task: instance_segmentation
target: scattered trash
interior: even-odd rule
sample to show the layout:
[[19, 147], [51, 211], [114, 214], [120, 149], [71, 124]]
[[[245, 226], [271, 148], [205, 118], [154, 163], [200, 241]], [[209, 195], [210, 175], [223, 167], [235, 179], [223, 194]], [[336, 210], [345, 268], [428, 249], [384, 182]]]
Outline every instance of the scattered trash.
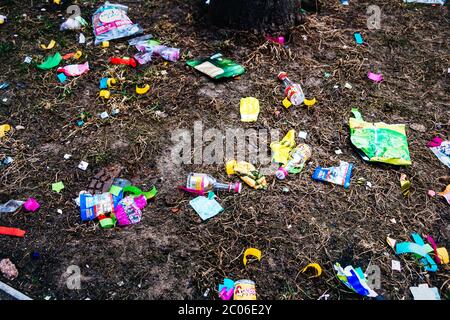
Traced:
[[283, 36], [275, 37], [277, 38], [273, 37], [272, 37], [268, 35], [266, 35], [266, 39], [271, 42], [276, 43], [282, 45], [284, 45], [285, 41], [285, 38]]
[[24, 63], [29, 64], [32, 62], [32, 58], [28, 56], [26, 56], [24, 60]]
[[10, 165], [10, 164], [15, 160], [11, 157], [8, 156], [0, 160], [0, 169], [1, 169]]
[[0, 213], [12, 213], [16, 211], [25, 203], [24, 201], [16, 200], [10, 200], [3, 204], [0, 204]]
[[410, 287], [410, 290], [413, 296], [414, 300], [441, 300], [439, 293], [437, 288], [433, 287], [434, 288], [430, 288], [425, 282], [425, 284], [421, 284], [417, 287]]
[[152, 35], [146, 35], [130, 40], [129, 43], [130, 45], [134, 45], [140, 53], [136, 54], [134, 57], [141, 65], [150, 62], [152, 59], [153, 55], [159, 56], [163, 58], [164, 60], [174, 62], [178, 61], [180, 56], [180, 49], [168, 47], [164, 45], [161, 45], [159, 41], [152, 39]]
[[450, 141], [445, 141], [438, 137], [434, 137], [431, 141], [427, 143], [427, 145], [430, 149], [438, 158], [443, 164], [450, 168]]
[[240, 103], [240, 107], [241, 121], [244, 122], [256, 122], [260, 111], [259, 100], [253, 97], [247, 97], [245, 98], [241, 98]]
[[59, 52], [57, 52], [52, 56], [48, 56], [44, 62], [39, 65], [37, 65], [37, 67], [43, 70], [48, 70], [53, 68], [59, 65], [62, 60], [62, 57]]
[[86, 40], [86, 38], [84, 34], [82, 33], [80, 33], [79, 36], [79, 41], [78, 39], [79, 44], [85, 44]]
[[67, 55], [62, 56], [63, 61], [64, 60], [67, 60], [73, 58], [77, 60], [82, 56], [82, 51], [78, 50], [78, 51], [66, 54]]
[[368, 286], [365, 276], [360, 267], [356, 268], [350, 265], [343, 269], [339, 263], [335, 263], [334, 268], [336, 270], [338, 279], [346, 285], [350, 289], [359, 294], [363, 296], [372, 297], [377, 298], [378, 294]]
[[121, 58], [119, 57], [111, 57], [110, 59], [110, 63], [116, 65], [128, 65], [133, 67], [134, 69], [137, 65], [136, 61], [134, 58], [128, 57]]
[[222, 300], [229, 300], [233, 297], [234, 293], [235, 282], [233, 280], [226, 278], [225, 278], [223, 282], [223, 284], [219, 284], [218, 288], [219, 296]]
[[348, 89], [352, 89], [352, 85], [350, 83], [346, 82], [344, 86], [344, 87]]
[[434, 251], [432, 247], [428, 244], [425, 244], [423, 240], [418, 233], [412, 233], [411, 236], [414, 242], [407, 242], [397, 243], [397, 241], [391, 238], [387, 237], [387, 242], [395, 252], [396, 254], [400, 255], [408, 253], [411, 253], [423, 258], [420, 259], [421, 266], [422, 264], [427, 272], [437, 272], [438, 268], [436, 263], [429, 254]]
[[282, 165], [286, 165], [290, 156], [291, 150], [296, 146], [295, 137], [295, 130], [289, 130], [286, 134], [281, 141], [272, 142], [270, 145], [272, 152], [272, 162], [277, 163], [281, 163]]
[[383, 77], [382, 74], [378, 74], [374, 73], [371, 71], [369, 71], [368, 74], [368, 78], [374, 82], [378, 83], [383, 81]]
[[140, 87], [136, 86], [136, 93], [140, 95], [142, 95], [146, 93], [150, 90], [150, 86], [151, 85], [147, 84], [143, 87]]
[[243, 263], [245, 267], [247, 264], [247, 256], [253, 256], [257, 258], [259, 262], [261, 260], [261, 256], [262, 254], [260, 250], [253, 248], [247, 248], [244, 253], [243, 258]]
[[235, 77], [245, 73], [245, 68], [230, 59], [223, 57], [221, 53], [217, 53], [208, 58], [204, 59], [196, 60], [187, 60], [186, 64], [205, 74], [214, 79], [226, 78]]
[[142, 210], [147, 204], [147, 198], [143, 195], [136, 197], [128, 196], [124, 197], [119, 203], [115, 209], [115, 215], [119, 226], [126, 226], [131, 224], [135, 224], [141, 221], [142, 217]]
[[310, 147], [306, 144], [300, 144], [291, 150], [289, 154], [289, 159], [286, 165], [280, 167], [276, 172], [276, 177], [281, 180], [285, 179], [289, 174], [296, 174], [300, 173], [303, 169], [307, 161], [311, 158], [312, 152]]
[[427, 196], [434, 197], [436, 196], [436, 192], [433, 190], [428, 190], [427, 194], [429, 195]]
[[11, 129], [11, 128], [9, 124], [3, 124], [1, 125], [0, 126], [0, 138], [4, 137], [8, 131], [9, 132]]
[[19, 237], [24, 237], [24, 236], [26, 232], [23, 230], [17, 228], [13, 228], [9, 227], [0, 226], [0, 235], [5, 235]]
[[337, 155], [341, 155], [343, 153], [342, 150], [338, 149], [336, 150], [335, 151], [336, 156]]
[[37, 201], [37, 200], [33, 198], [29, 198], [23, 205], [24, 209], [28, 211], [33, 212], [37, 211], [40, 207], [40, 205]]
[[225, 191], [237, 193], [240, 193], [242, 189], [242, 184], [238, 182], [234, 183], [222, 183], [218, 182], [215, 178], [207, 174], [199, 173], [190, 173], [187, 178], [186, 187], [180, 186], [179, 189], [188, 192], [200, 195], [204, 195], [210, 191]]
[[58, 193], [63, 189], [64, 189], [64, 185], [62, 181], [54, 183], [52, 185], [52, 190]]
[[287, 73], [285, 72], [280, 72], [278, 75], [278, 79], [283, 82], [285, 89], [285, 95], [294, 106], [300, 105], [304, 102], [305, 98], [302, 88], [299, 83], [293, 83], [288, 77]]
[[63, 83], [67, 80], [67, 76], [63, 73], [59, 73], [58, 75], [57, 73], [57, 77], [60, 82]]
[[301, 270], [302, 273], [304, 273], [311, 268], [316, 270], [316, 274], [311, 278], [319, 277], [322, 273], [322, 269], [320, 265], [316, 263], [311, 263], [306, 266], [306, 267]]
[[438, 193], [438, 195], [443, 196], [446, 200], [449, 205], [450, 203], [450, 185], [447, 185], [446, 189], [443, 191]]
[[65, 154], [64, 157], [65, 160], [67, 160], [71, 158], [73, 156], [69, 154]]
[[102, 78], [100, 81], [100, 89], [107, 89], [117, 84], [117, 80], [114, 78]]
[[[109, 115], [107, 111], [105, 111], [100, 114], [100, 118], [103, 119], [109, 118]], [[105, 98], [109, 98], [109, 94], [105, 94], [104, 98], [105, 96]], [[101, 94], [103, 90], [104, 91], [103, 89], [101, 92]], [[108, 91], [107, 91], [108, 93], [110, 92]]]
[[78, 168], [84, 171], [86, 170], [89, 164], [90, 163], [84, 162], [86, 161], [81, 161], [78, 166]]
[[7, 21], [7, 17], [3, 15], [0, 15], [0, 25], [5, 23]]
[[77, 30], [82, 29], [82, 28], [87, 26], [88, 24], [86, 20], [84, 19], [79, 15], [74, 18], [71, 17], [69, 18], [61, 24], [60, 29], [60, 31], [71, 30]]
[[110, 44], [109, 41], [103, 41], [102, 43], [102, 47], [105, 48], [109, 48]]
[[235, 160], [231, 160], [226, 163], [226, 171], [229, 176], [235, 174], [239, 176], [246, 184], [255, 189], [267, 189], [268, 185], [265, 176], [260, 173], [253, 165], [247, 162], [243, 161], [238, 162]]
[[402, 173], [400, 177], [400, 182], [402, 194], [406, 197], [409, 196], [410, 192], [411, 183], [407, 178], [406, 174]]
[[11, 259], [2, 259], [0, 262], [0, 271], [6, 279], [11, 280], [13, 280], [18, 277], [18, 271], [16, 267], [10, 260]]
[[49, 50], [55, 47], [56, 43], [56, 41], [55, 40], [51, 40], [49, 44], [47, 45], [41, 44], [40, 47], [45, 50]]
[[364, 44], [364, 41], [360, 32], [355, 32], [354, 35], [355, 40], [358, 45], [360, 45]]
[[207, 193], [207, 197], [203, 196], [199, 196], [191, 200], [189, 203], [194, 210], [195, 210], [202, 220], [206, 220], [211, 218], [215, 216], [224, 210], [221, 206], [215, 199], [215, 194], [211, 191]]
[[256, 293], [255, 282], [250, 280], [239, 280], [235, 282], [234, 293], [234, 300], [256, 300]]
[[353, 107], [352, 112], [355, 117], [349, 118], [350, 134], [350, 139], [352, 143], [357, 149], [363, 160], [371, 162], [381, 162], [396, 165], [410, 165], [411, 163], [405, 128], [404, 124], [391, 125], [380, 122], [374, 123], [365, 122], [357, 109]]
[[401, 269], [401, 265], [400, 261], [394, 260], [390, 261], [392, 262], [392, 270], [397, 271], [399, 271], [400, 273]]
[[340, 0], [340, 3], [343, 5], [347, 5], [345, 6], [349, 5], [349, 0]]
[[348, 189], [350, 185], [350, 181], [353, 165], [343, 161], [340, 161], [340, 165], [338, 167], [334, 167], [324, 168], [319, 166], [315, 170], [312, 177], [315, 180], [320, 181], [324, 181], [344, 186], [344, 188]]
[[82, 221], [89, 221], [111, 212], [114, 213], [114, 208], [117, 206], [121, 199], [121, 197], [117, 197], [108, 192], [106, 192], [101, 194], [93, 195], [86, 193], [80, 194], [79, 198], [80, 214]]
[[97, 45], [104, 41], [107, 41], [130, 36], [143, 32], [142, 28], [138, 24], [134, 24], [127, 15], [128, 7], [124, 5], [116, 4], [112, 4], [107, 1], [104, 5], [100, 6], [93, 15], [92, 20], [93, 27], [95, 38], [95, 45]]
[[6, 89], [10, 86], [9, 83], [5, 82], [1, 82], [3, 83], [0, 83], [0, 90], [2, 90]]
[[[102, 90], [99, 92], [99, 96], [105, 99], [109, 99], [111, 95], [111, 92], [108, 90]], [[107, 112], [103, 112], [101, 115], [101, 117], [103, 119], [108, 117], [108, 116]], [[102, 116], [103, 115], [104, 113], [104, 116]]]
[[89, 71], [89, 63], [87, 62], [83, 63], [85, 64], [80, 64], [68, 65], [64, 67], [61, 67], [57, 69], [57, 72], [61, 72], [65, 74], [67, 76], [79, 76]]

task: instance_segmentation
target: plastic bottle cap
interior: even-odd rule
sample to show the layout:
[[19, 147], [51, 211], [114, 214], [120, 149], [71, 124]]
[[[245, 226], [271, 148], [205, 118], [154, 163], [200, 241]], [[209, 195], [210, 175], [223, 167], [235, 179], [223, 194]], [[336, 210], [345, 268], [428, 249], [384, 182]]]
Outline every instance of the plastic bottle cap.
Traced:
[[285, 168], [281, 167], [276, 171], [276, 176], [279, 180], [283, 180], [288, 176], [288, 172]]
[[239, 182], [238, 181], [235, 185], [235, 190], [233, 190], [237, 193], [240, 193], [242, 189], [242, 184]]

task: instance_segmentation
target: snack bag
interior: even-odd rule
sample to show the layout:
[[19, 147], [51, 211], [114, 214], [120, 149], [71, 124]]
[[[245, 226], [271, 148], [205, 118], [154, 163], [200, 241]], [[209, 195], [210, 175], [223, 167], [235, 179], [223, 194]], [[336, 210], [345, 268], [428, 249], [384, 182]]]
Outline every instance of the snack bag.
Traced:
[[358, 150], [363, 159], [370, 162], [379, 162], [397, 165], [411, 165], [411, 161], [408, 146], [405, 128], [405, 125], [401, 124], [390, 125], [381, 122], [375, 123], [365, 122], [357, 109], [353, 107], [352, 112], [355, 117], [349, 119], [350, 133], [350, 138], [352, 143]]
[[110, 214], [114, 214], [114, 209], [121, 199], [120, 197], [117, 197], [106, 191], [105, 193], [93, 195], [86, 193], [79, 196], [80, 209], [80, 213], [82, 221], [93, 220], [101, 215]]
[[450, 141], [445, 141], [438, 137], [436, 137], [432, 139], [434, 140], [429, 141], [427, 145], [433, 153], [437, 156], [440, 161], [448, 167], [450, 168]]
[[289, 130], [288, 132], [282, 140], [278, 142], [273, 142], [269, 145], [272, 151], [272, 162], [276, 163], [280, 163], [286, 165], [289, 159], [291, 150], [296, 146], [295, 137], [295, 130]]
[[235, 77], [244, 73], [246, 69], [232, 60], [227, 58], [224, 58], [221, 53], [218, 53], [206, 59], [196, 60], [190, 60], [186, 62], [186, 64], [209, 76], [211, 78], [216, 79], [224, 78]]
[[128, 7], [120, 4], [112, 4], [107, 1], [104, 5], [98, 8], [93, 15], [92, 21], [93, 23], [93, 29], [95, 37], [95, 46], [105, 41], [126, 37], [141, 33], [143, 32], [142, 28], [137, 24], [133, 24], [127, 15]]
[[259, 173], [253, 165], [247, 162], [243, 161], [238, 162], [235, 160], [231, 160], [226, 163], [226, 171], [228, 175], [237, 174], [246, 184], [255, 189], [267, 189], [267, 184], [265, 176]]
[[115, 210], [115, 214], [118, 224], [122, 226], [133, 224], [140, 222], [142, 217], [142, 209], [147, 205], [147, 201], [144, 195], [139, 195], [141, 196], [135, 198], [128, 196], [122, 199], [117, 206]]
[[344, 186], [344, 188], [348, 188], [350, 185], [350, 181], [353, 165], [343, 161], [341, 161], [339, 167], [333, 167], [327, 168], [317, 167], [314, 172], [312, 178], [315, 180], [328, 182]]

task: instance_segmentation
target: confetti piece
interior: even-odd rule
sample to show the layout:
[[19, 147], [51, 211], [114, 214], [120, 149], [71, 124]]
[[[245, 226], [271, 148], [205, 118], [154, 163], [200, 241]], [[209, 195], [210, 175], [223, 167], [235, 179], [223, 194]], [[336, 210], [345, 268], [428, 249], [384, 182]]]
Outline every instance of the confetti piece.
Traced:
[[45, 50], [49, 50], [55, 47], [56, 43], [55, 40], [51, 40], [49, 44], [46, 46], [42, 44], [41, 43], [40, 47]]
[[6, 124], [2, 124], [4, 125], [0, 125], [0, 138], [5, 136], [6, 132], [10, 131], [11, 128], [10, 125]]
[[59, 73], [57, 76], [58, 80], [62, 83], [63, 83], [67, 80], [67, 76], [63, 73]]
[[59, 181], [61, 182], [53, 183], [52, 186], [52, 190], [58, 193], [63, 189], [64, 189], [64, 185], [63, 182]]
[[24, 237], [24, 236], [26, 232], [23, 230], [16, 228], [4, 227], [0, 226], [0, 235], [6, 235], [20, 237]]
[[392, 270], [401, 271], [401, 265], [400, 261], [394, 260], [392, 260]]
[[402, 193], [405, 197], [409, 196], [410, 192], [411, 183], [408, 179], [407, 181], [407, 177], [405, 174], [401, 174], [400, 181], [400, 182]]
[[303, 268], [301, 272], [304, 273], [309, 269], [312, 268], [316, 270], [317, 272], [315, 276], [311, 276], [314, 278], [315, 277], [319, 277], [322, 273], [322, 269], [320, 265], [316, 263], [310, 263], [304, 268]]
[[81, 161], [78, 166], [78, 168], [85, 171], [87, 168], [89, 164], [87, 162], [83, 161]]
[[282, 103], [285, 108], [289, 108], [292, 104], [287, 97], [282, 101]]
[[304, 99], [304, 103], [306, 106], [310, 107], [316, 104], [317, 101], [316, 98], [314, 98], [310, 100], [308, 99]]
[[262, 254], [260, 250], [253, 248], [249, 248], [244, 251], [243, 261], [245, 267], [247, 264], [247, 256], [252, 255], [250, 256], [255, 256], [259, 261], [261, 260], [261, 256]]
[[110, 91], [106, 90], [102, 90], [99, 92], [99, 96], [105, 99], [109, 99], [111, 94]]
[[24, 204], [23, 206], [25, 209], [25, 210], [33, 212], [37, 211], [40, 207], [40, 205], [37, 201], [37, 200], [33, 198], [29, 198]]
[[370, 71], [368, 73], [368, 78], [373, 81], [377, 83], [381, 82], [383, 81], [383, 77], [381, 73], [379, 74], [374, 73]]
[[103, 49], [104, 48], [108, 48], [110, 44], [109, 45], [109, 41], [103, 41], [102, 44]]
[[141, 88], [137, 86], [136, 87], [136, 93], [140, 95], [142, 95], [148, 92], [150, 88], [149, 84], [146, 84], [145, 86]]

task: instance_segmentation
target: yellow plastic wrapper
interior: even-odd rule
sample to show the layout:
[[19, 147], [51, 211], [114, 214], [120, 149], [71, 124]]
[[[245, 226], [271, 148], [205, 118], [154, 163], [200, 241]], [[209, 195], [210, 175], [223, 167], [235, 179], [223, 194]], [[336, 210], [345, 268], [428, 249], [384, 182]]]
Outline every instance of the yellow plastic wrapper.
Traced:
[[240, 105], [241, 121], [244, 122], [256, 122], [260, 111], [259, 100], [253, 97], [245, 97], [247, 98], [242, 98], [240, 101]]
[[236, 160], [231, 160], [226, 163], [226, 171], [229, 176], [235, 174], [239, 176], [246, 184], [255, 189], [267, 189], [267, 182], [265, 176], [261, 175], [252, 164], [244, 161], [237, 162]]
[[289, 130], [288, 132], [282, 140], [278, 142], [273, 142], [269, 145], [272, 151], [272, 161], [276, 163], [280, 163], [284, 165], [286, 165], [288, 161], [290, 152], [296, 145], [295, 138], [295, 130]]
[[6, 132], [10, 131], [11, 128], [10, 125], [6, 124], [2, 124], [4, 125], [0, 125], [0, 138], [5, 136]]

